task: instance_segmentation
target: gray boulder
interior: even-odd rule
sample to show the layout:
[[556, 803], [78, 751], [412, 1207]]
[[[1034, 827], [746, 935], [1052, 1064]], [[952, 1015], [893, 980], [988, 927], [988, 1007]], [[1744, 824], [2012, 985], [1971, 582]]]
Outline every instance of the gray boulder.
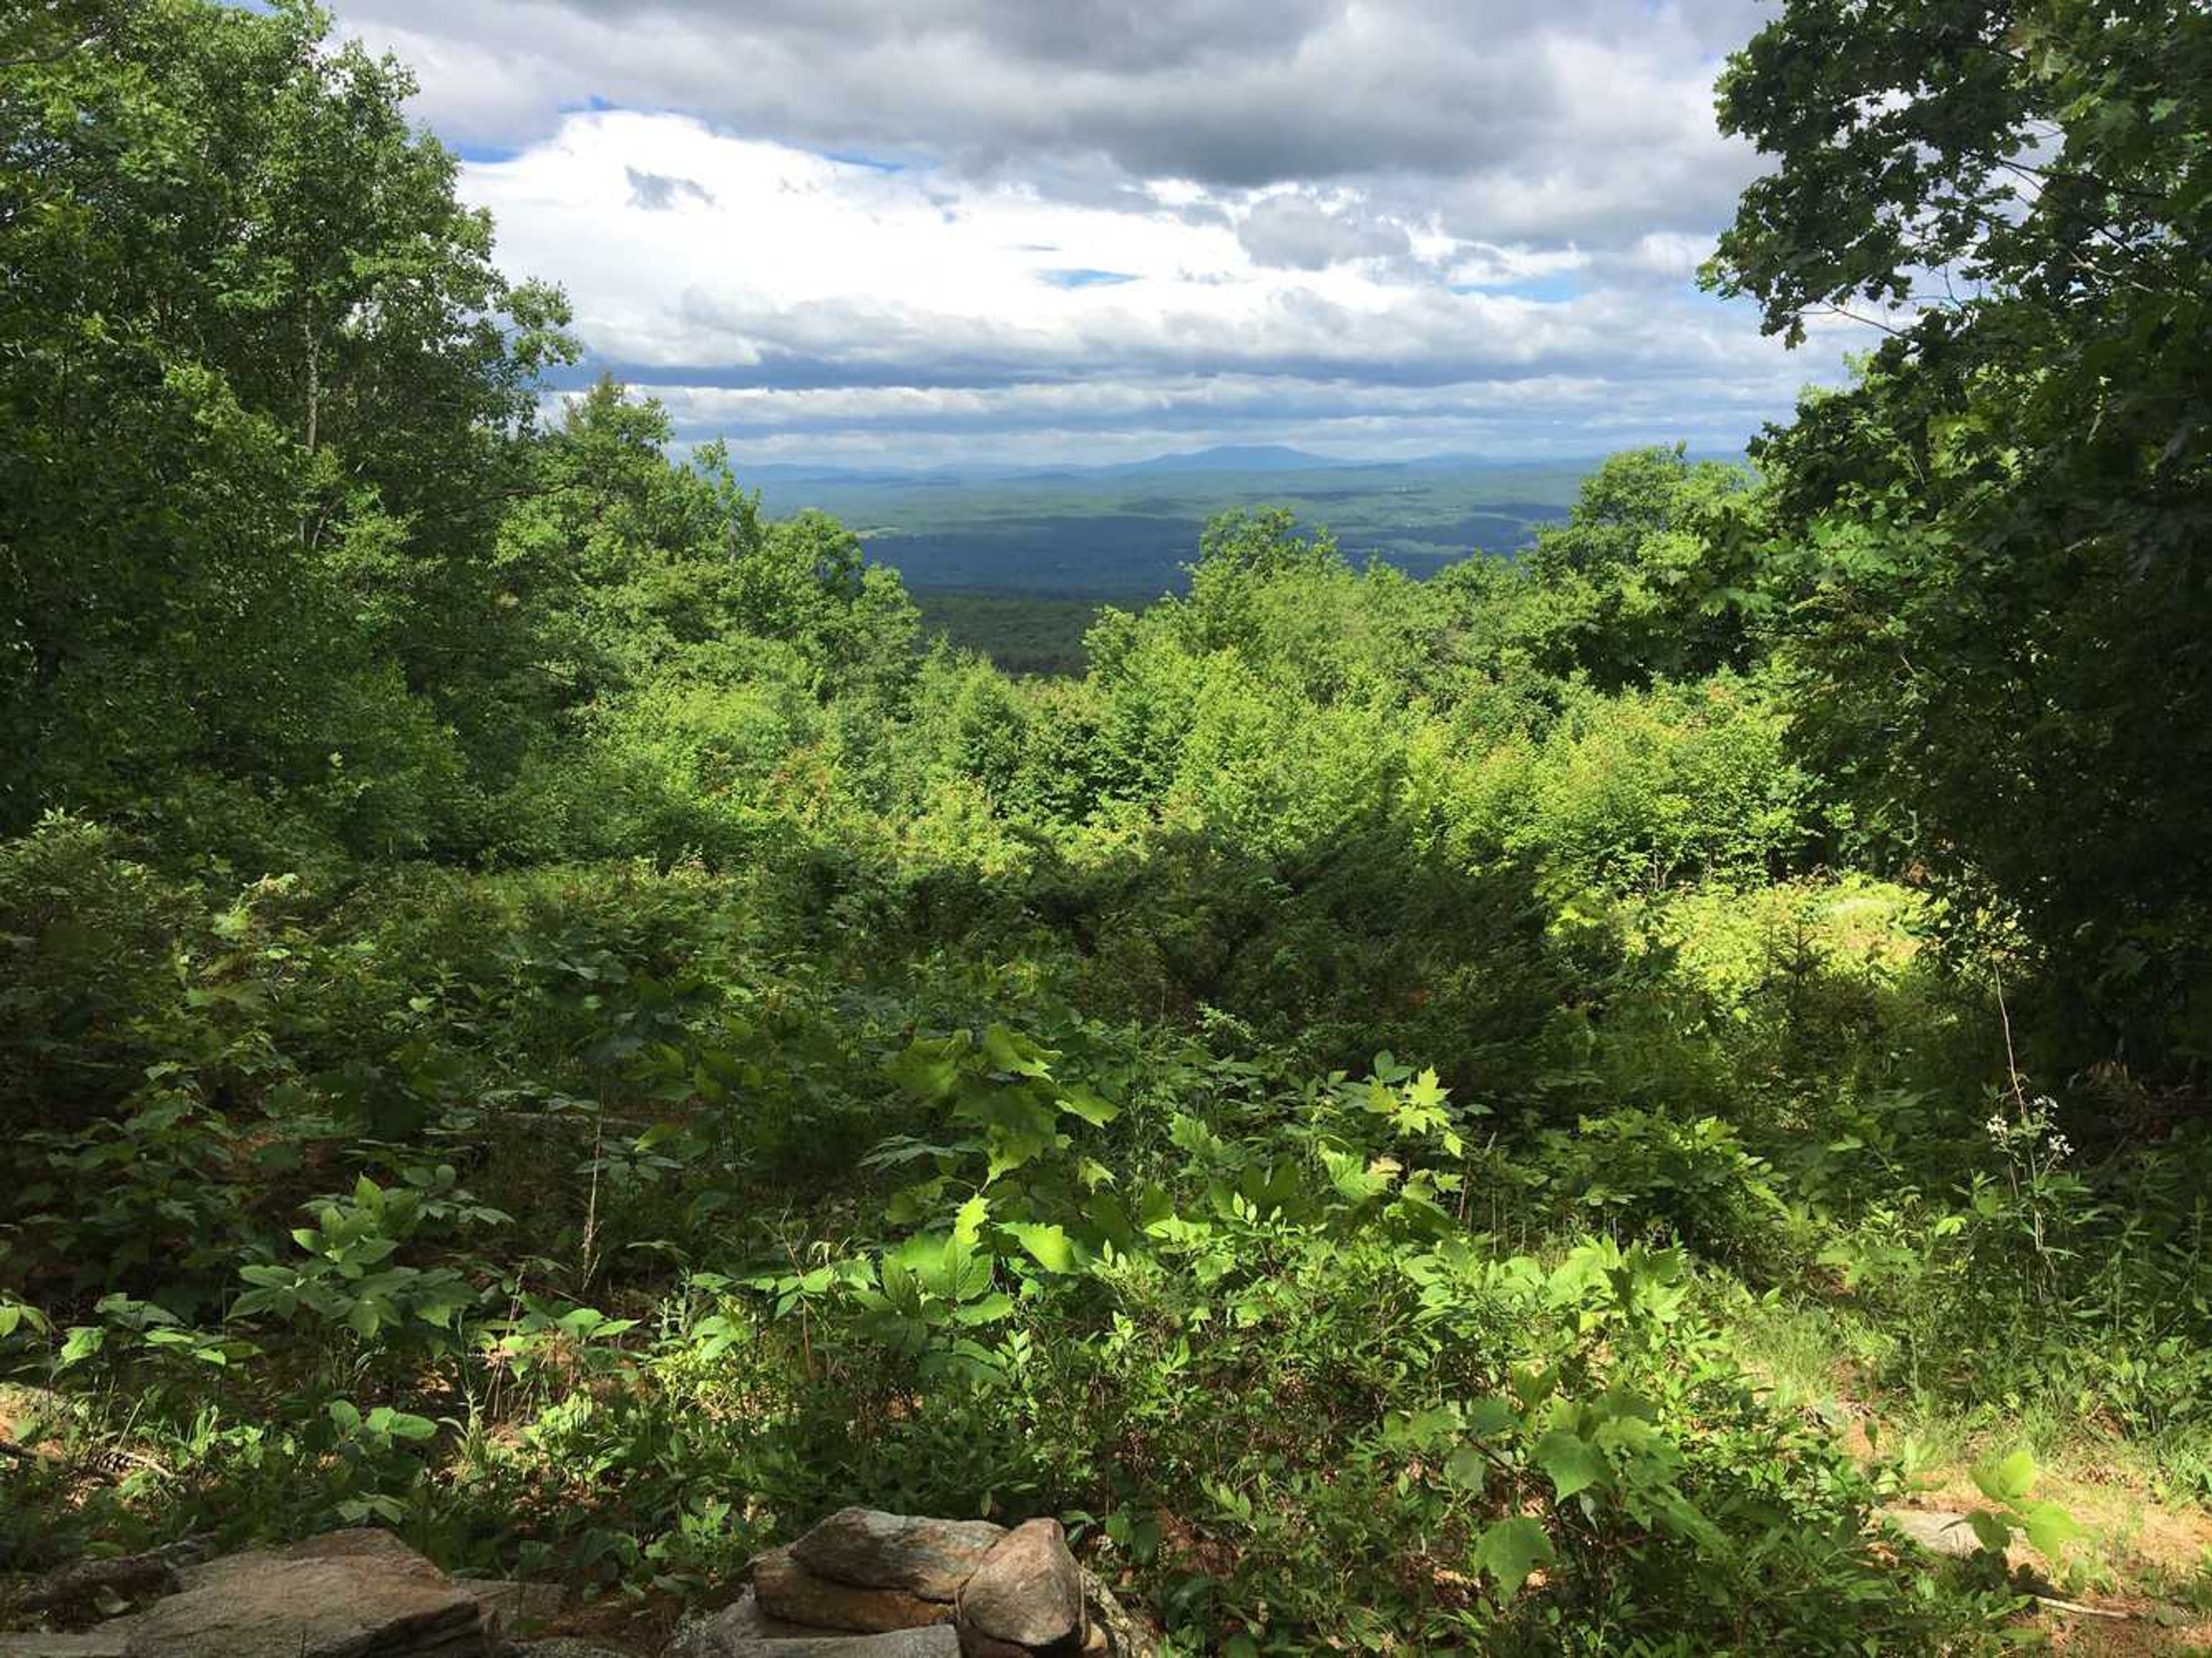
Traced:
[[817, 1576], [860, 1587], [901, 1589], [927, 1600], [951, 1602], [1006, 1533], [1005, 1528], [983, 1520], [963, 1521], [897, 1515], [850, 1506], [828, 1517], [791, 1546], [793, 1558]]
[[1876, 1517], [1929, 1552], [1946, 1558], [1967, 1558], [1978, 1553], [1982, 1546], [1966, 1515], [1958, 1512], [1895, 1509], [1878, 1509]]

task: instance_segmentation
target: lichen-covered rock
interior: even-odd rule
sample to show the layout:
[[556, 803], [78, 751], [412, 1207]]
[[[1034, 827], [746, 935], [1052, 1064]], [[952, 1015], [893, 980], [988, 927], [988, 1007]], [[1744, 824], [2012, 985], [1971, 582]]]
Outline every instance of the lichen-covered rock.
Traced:
[[1086, 1567], [1080, 1570], [1086, 1611], [1091, 1626], [1085, 1651], [1103, 1651], [1113, 1658], [1156, 1658], [1160, 1644], [1152, 1633], [1128, 1613], [1103, 1581]]
[[962, 1589], [957, 1601], [957, 1620], [963, 1649], [975, 1658], [1005, 1658], [1005, 1646], [1057, 1658], [1071, 1658], [1084, 1647], [1088, 1628], [1082, 1572], [1066, 1546], [1064, 1533], [1057, 1521], [1038, 1518], [1018, 1527], [1000, 1541]]
[[799, 1563], [788, 1549], [775, 1549], [753, 1562], [753, 1587], [762, 1608], [775, 1618], [823, 1630], [878, 1634], [926, 1626], [951, 1619], [952, 1606], [899, 1589], [865, 1588], [817, 1576]]
[[584, 1639], [563, 1637], [509, 1643], [505, 1649], [507, 1658], [632, 1658], [629, 1654]]
[[820, 1577], [862, 1587], [901, 1589], [929, 1600], [950, 1602], [1006, 1533], [1004, 1527], [986, 1521], [954, 1521], [899, 1515], [850, 1506], [828, 1517], [792, 1546], [792, 1554], [802, 1566]]
[[128, 1658], [480, 1658], [489, 1649], [477, 1600], [457, 1589], [434, 1564], [386, 1533], [362, 1530], [336, 1533], [285, 1548], [248, 1551], [185, 1570], [184, 1590], [110, 1626], [123, 1632]]

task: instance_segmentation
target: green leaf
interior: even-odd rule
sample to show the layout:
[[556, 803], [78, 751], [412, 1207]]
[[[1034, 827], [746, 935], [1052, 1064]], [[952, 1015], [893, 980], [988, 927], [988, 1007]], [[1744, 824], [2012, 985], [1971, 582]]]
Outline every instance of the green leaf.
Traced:
[[1478, 1495], [1486, 1488], [1491, 1467], [1480, 1451], [1474, 1446], [1463, 1444], [1452, 1451], [1446, 1459], [1444, 1468], [1446, 1479], [1452, 1485]]
[[1564, 1500], [1607, 1479], [1611, 1471], [1603, 1453], [1594, 1444], [1568, 1430], [1556, 1429], [1543, 1436], [1531, 1450], [1531, 1459], [1550, 1476], [1559, 1499]]
[[980, 1242], [982, 1230], [989, 1217], [989, 1202], [982, 1194], [976, 1193], [965, 1201], [957, 1213], [951, 1236], [955, 1245], [963, 1251], [973, 1251]]
[[1500, 1600], [1511, 1600], [1537, 1566], [1553, 1562], [1557, 1557], [1551, 1540], [1540, 1524], [1532, 1517], [1518, 1515], [1498, 1521], [1486, 1528], [1475, 1547], [1473, 1561], [1479, 1570], [1488, 1572], [1497, 1581]]
[[1983, 1547], [1993, 1552], [2002, 1552], [2009, 1544], [2012, 1529], [2010, 1523], [2003, 1515], [1986, 1510], [1975, 1510], [1967, 1515], [1968, 1521]]
[[978, 1300], [968, 1302], [956, 1308], [953, 1315], [956, 1321], [963, 1326], [974, 1327], [999, 1321], [1011, 1315], [1015, 1309], [1012, 1297], [1002, 1292], [993, 1292]]
[[1488, 1396], [1469, 1401], [1463, 1406], [1466, 1430], [1479, 1436], [1492, 1436], [1510, 1430], [1518, 1424], [1519, 1418], [1510, 1403], [1501, 1398]]
[[1067, 1089], [1059, 1096], [1058, 1104], [1060, 1109], [1073, 1114], [1095, 1126], [1103, 1127], [1120, 1115], [1120, 1109], [1088, 1088], [1079, 1084]]
[[2044, 1501], [2018, 1503], [2014, 1509], [2030, 1543], [2045, 1555], [2055, 1560], [2061, 1557], [2071, 1543], [2084, 1534], [2084, 1528], [2058, 1503]]
[[906, 1090], [925, 1101], [940, 1101], [952, 1091], [957, 1081], [958, 1069], [953, 1043], [919, 1038], [890, 1065], [892, 1078]]
[[1972, 1470], [1974, 1480], [1984, 1495], [1993, 1501], [2010, 1503], [2026, 1497], [2037, 1478], [2038, 1468], [2031, 1452], [2022, 1448], [1995, 1462], [1979, 1464]]
[[1047, 1272], [1063, 1273], [1074, 1271], [1079, 1264], [1076, 1248], [1061, 1226], [1029, 1223], [1006, 1223], [1001, 1226]]
[[985, 1059], [993, 1071], [1039, 1078], [1049, 1078], [1049, 1067], [1044, 1061], [1049, 1052], [1013, 1033], [1002, 1024], [993, 1024], [986, 1029], [981, 1044]]

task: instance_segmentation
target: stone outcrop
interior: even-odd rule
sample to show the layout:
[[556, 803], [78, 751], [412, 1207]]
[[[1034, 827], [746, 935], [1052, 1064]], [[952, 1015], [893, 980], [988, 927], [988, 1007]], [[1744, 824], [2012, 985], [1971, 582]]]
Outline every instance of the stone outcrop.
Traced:
[[[0, 1658], [635, 1658], [599, 1640], [532, 1637], [563, 1610], [557, 1585], [453, 1578], [387, 1532], [360, 1528], [210, 1559], [197, 1544], [125, 1559], [85, 1562], [25, 1583], [24, 1607], [64, 1624], [143, 1603], [86, 1631], [0, 1635]], [[684, 1619], [661, 1658], [1075, 1658], [1078, 1654], [1152, 1658], [1157, 1645], [1074, 1559], [1056, 1521], [1035, 1520], [1016, 1528], [845, 1509], [792, 1545], [754, 1561], [751, 1584], [732, 1606]]]
[[663, 1658], [920, 1658], [957, 1652], [968, 1658], [1073, 1658], [1085, 1653], [1148, 1658], [1158, 1648], [1098, 1580], [1077, 1564], [1057, 1521], [1036, 1519], [1009, 1531], [988, 1522], [943, 1521], [854, 1508], [833, 1515], [787, 1548], [769, 1552], [752, 1563], [752, 1593], [721, 1613], [686, 1622]]
[[283, 1547], [252, 1549], [216, 1558], [189, 1545], [124, 1561], [81, 1563], [42, 1582], [35, 1603], [41, 1609], [69, 1610], [87, 1594], [112, 1593], [127, 1599], [155, 1596], [141, 1609], [81, 1634], [0, 1636], [0, 1658], [490, 1658], [511, 1624], [547, 1615], [553, 1604], [543, 1585], [453, 1582], [431, 1562], [385, 1531], [362, 1528], [336, 1532]]
[[252, 1550], [185, 1569], [182, 1590], [118, 1623], [125, 1626], [129, 1658], [482, 1658], [489, 1645], [478, 1602], [456, 1588], [433, 1564], [383, 1531], [337, 1532], [285, 1548]]

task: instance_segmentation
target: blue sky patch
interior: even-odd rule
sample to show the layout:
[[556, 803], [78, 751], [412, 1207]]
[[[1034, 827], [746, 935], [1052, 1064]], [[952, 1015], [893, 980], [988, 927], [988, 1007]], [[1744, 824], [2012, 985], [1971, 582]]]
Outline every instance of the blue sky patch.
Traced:
[[1127, 283], [1139, 280], [1135, 274], [1088, 268], [1078, 268], [1048, 270], [1038, 273], [1041, 279], [1060, 288], [1069, 289]]

